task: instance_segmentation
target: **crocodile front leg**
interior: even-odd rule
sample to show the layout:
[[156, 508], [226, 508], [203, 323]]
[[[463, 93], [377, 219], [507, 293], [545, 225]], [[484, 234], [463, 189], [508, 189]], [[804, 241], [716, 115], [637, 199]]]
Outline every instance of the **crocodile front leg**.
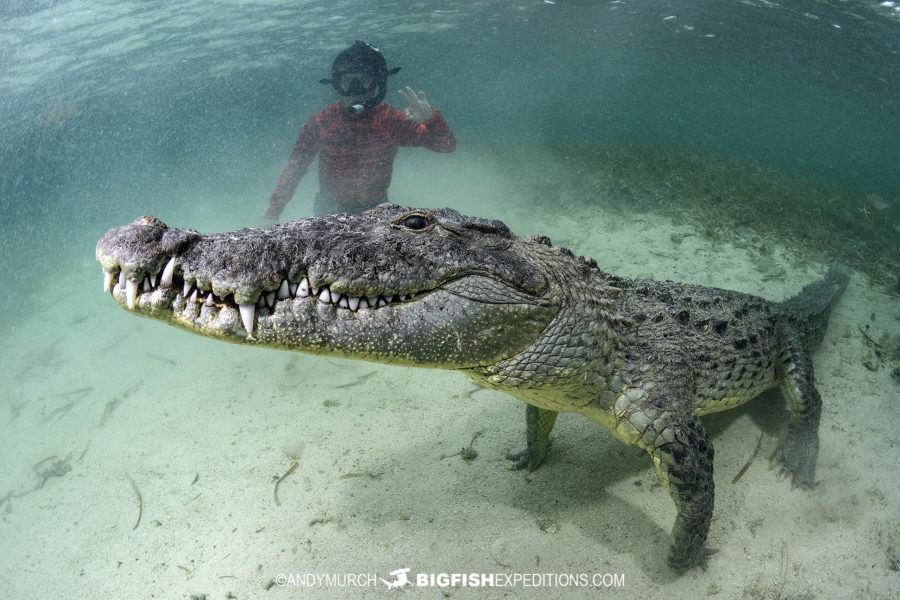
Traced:
[[558, 412], [542, 409], [529, 404], [526, 408], [526, 439], [527, 445], [525, 449], [521, 451], [507, 454], [507, 459], [514, 462], [509, 467], [516, 471], [523, 468], [533, 471], [540, 466], [546, 457], [550, 444], [549, 435], [555, 423]]

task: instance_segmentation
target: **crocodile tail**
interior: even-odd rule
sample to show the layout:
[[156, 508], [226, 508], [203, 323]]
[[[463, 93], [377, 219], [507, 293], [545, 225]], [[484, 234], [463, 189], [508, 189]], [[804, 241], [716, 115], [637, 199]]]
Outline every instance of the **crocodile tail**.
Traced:
[[825, 278], [807, 285], [796, 295], [778, 304], [779, 310], [783, 313], [795, 324], [805, 343], [807, 350], [811, 350], [819, 344], [824, 336], [831, 308], [846, 288], [849, 282], [849, 273], [841, 268], [832, 266]]

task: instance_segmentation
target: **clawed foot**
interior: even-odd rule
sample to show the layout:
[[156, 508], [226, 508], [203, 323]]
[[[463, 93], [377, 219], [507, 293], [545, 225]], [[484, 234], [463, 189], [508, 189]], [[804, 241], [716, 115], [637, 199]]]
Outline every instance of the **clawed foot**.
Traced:
[[779, 444], [771, 458], [769, 468], [772, 469], [778, 467], [780, 479], [790, 474], [792, 486], [807, 489], [815, 488], [815, 466], [818, 449], [818, 435], [814, 428], [790, 425], [786, 434]]
[[681, 574], [694, 567], [699, 567], [705, 571], [710, 556], [718, 551], [718, 550], [701, 547], [689, 553], [679, 549], [671, 545], [667, 559], [667, 563], [670, 569], [677, 573]]
[[539, 467], [546, 455], [542, 456], [536, 456], [537, 453], [527, 448], [518, 452], [511, 452], [506, 455], [506, 459], [512, 462], [506, 466], [509, 470], [515, 470], [528, 469], [528, 471], [533, 471]]

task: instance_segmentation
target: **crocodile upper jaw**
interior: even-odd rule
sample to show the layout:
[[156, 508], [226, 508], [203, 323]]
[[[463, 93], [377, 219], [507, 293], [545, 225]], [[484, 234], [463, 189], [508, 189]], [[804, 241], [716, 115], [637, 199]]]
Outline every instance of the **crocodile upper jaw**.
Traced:
[[443, 368], [469, 368], [491, 364], [517, 353], [535, 341], [559, 309], [539, 269], [511, 249], [515, 237], [503, 230], [490, 231], [491, 221], [455, 222], [456, 212], [445, 211], [438, 216], [416, 209], [415, 216], [426, 215], [432, 224], [426, 235], [408, 232], [394, 224], [411, 211], [387, 204], [362, 214], [316, 217], [265, 230], [247, 229], [225, 234], [201, 234], [195, 231], [170, 228], [151, 216], [109, 231], [97, 244], [97, 257], [103, 268], [103, 286], [125, 309], [208, 336], [235, 342], [384, 362]]

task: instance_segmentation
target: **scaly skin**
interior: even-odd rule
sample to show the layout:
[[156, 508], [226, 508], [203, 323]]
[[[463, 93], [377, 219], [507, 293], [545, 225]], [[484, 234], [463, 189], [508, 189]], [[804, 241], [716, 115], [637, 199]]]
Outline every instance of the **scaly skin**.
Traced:
[[622, 441], [648, 451], [678, 510], [667, 563], [678, 572], [704, 563], [708, 553], [704, 548], [714, 504], [713, 448], [698, 416], [737, 406], [778, 385], [788, 398], [791, 422], [773, 458], [798, 486], [813, 486], [821, 405], [808, 352], [822, 337], [831, 305], [846, 284], [846, 277], [835, 271], [782, 304], [731, 291], [675, 283], [625, 279], [600, 271], [594, 262], [552, 246], [544, 236], [517, 237], [503, 223], [464, 216], [450, 209], [422, 210], [383, 204], [359, 215], [316, 216], [267, 229], [246, 229], [224, 234], [200, 234], [192, 230], [172, 229], [150, 216], [110, 231], [98, 242], [96, 255], [105, 272], [104, 289], [130, 311], [225, 341], [386, 363], [461, 370], [482, 385], [507, 392], [526, 403], [527, 449], [509, 456], [516, 468], [537, 468], [545, 458], [557, 411], [577, 412], [597, 422]]

